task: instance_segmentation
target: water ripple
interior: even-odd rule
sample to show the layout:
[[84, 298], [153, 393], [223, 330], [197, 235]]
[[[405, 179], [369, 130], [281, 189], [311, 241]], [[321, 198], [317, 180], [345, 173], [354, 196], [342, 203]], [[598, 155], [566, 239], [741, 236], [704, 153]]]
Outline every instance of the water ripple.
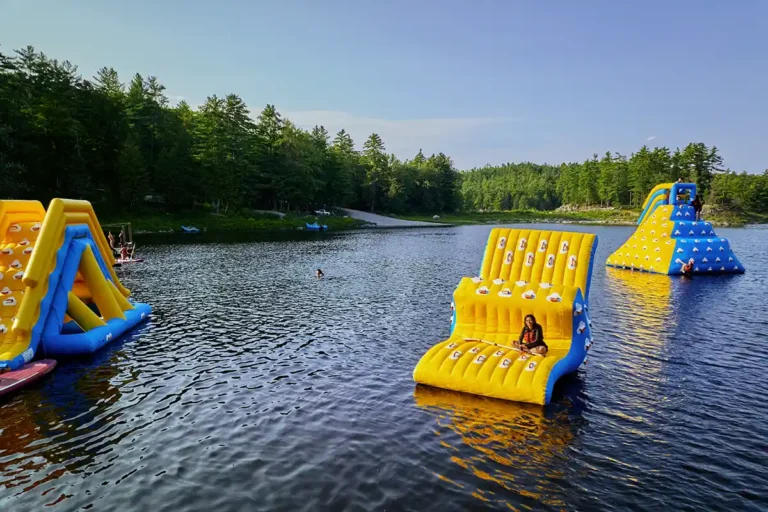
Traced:
[[[602, 268], [606, 256], [630, 234], [630, 228], [595, 228], [600, 237], [590, 305], [596, 340], [588, 366], [556, 387], [554, 403], [545, 408], [475, 397], [414, 385], [411, 372], [422, 353], [449, 333], [451, 291], [462, 275], [475, 273], [489, 227], [303, 235], [291, 240], [198, 244], [189, 236], [182, 243], [142, 247], [147, 262], [118, 270], [137, 298], [152, 303], [155, 313], [147, 324], [93, 356], [62, 361], [53, 376], [0, 404], [0, 508], [14, 510], [60, 509], [237, 510], [427, 510], [507, 509], [520, 510], [687, 510], [714, 509], [765, 510], [768, 506], [768, 413], [765, 407], [768, 305], [759, 299], [768, 280], [768, 240], [763, 229], [724, 230], [749, 270], [747, 275], [687, 281]], [[326, 280], [312, 279], [316, 267], [325, 269]]]

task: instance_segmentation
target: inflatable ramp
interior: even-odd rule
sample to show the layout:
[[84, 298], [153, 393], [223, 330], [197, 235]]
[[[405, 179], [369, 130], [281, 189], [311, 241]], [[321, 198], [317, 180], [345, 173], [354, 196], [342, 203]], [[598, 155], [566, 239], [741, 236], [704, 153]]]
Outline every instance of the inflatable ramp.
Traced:
[[90, 353], [127, 331], [149, 315], [150, 306], [129, 301], [130, 292], [120, 283], [113, 269], [113, 255], [90, 204], [85, 201], [53, 199], [47, 212], [38, 201], [0, 201], [0, 314], [0, 371], [16, 370], [31, 360], [41, 347], [47, 356]]
[[745, 269], [734, 253], [727, 238], [718, 237], [711, 223], [696, 219], [695, 211], [691, 203], [696, 194], [696, 185], [689, 183], [668, 183], [656, 186], [650, 193], [643, 206], [643, 210], [638, 221], [639, 227], [628, 241], [608, 257], [606, 265], [616, 267], [665, 274], [678, 275], [683, 273], [683, 267], [691, 258], [694, 262], [693, 272], [701, 274], [730, 273], [744, 273]]
[[[591, 339], [587, 303], [594, 255], [598, 239], [594, 234], [496, 228], [490, 232], [479, 277], [462, 279], [454, 293], [454, 315], [450, 338], [432, 347], [419, 361], [414, 371], [415, 382], [442, 388], [509, 400], [542, 404], [549, 403], [555, 383], [561, 376], [574, 371], [584, 362]], [[520, 334], [526, 314], [534, 314], [543, 331], [549, 350], [546, 356], [528, 354], [509, 348]]]

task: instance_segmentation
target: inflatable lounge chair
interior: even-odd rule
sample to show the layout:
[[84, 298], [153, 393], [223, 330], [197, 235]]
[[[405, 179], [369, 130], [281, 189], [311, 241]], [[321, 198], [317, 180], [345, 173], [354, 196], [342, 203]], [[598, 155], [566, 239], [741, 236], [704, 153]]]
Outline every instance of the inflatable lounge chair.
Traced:
[[[490, 233], [479, 277], [462, 279], [454, 293], [454, 314], [450, 338], [434, 346], [421, 358], [414, 371], [415, 382], [447, 389], [503, 399], [541, 404], [549, 403], [555, 382], [563, 375], [575, 371], [584, 362], [591, 339], [587, 306], [593, 259], [598, 237], [592, 234], [550, 231], [494, 228]], [[526, 314], [533, 314], [543, 329], [544, 339], [550, 350], [546, 356], [528, 354], [512, 349], [511, 344], [518, 339]]]
[[702, 220], [696, 220], [695, 211], [691, 203], [696, 194], [696, 185], [691, 183], [669, 183], [656, 186], [648, 196], [643, 206], [643, 210], [638, 220], [638, 228], [628, 241], [608, 257], [606, 264], [610, 266], [664, 274], [677, 275], [683, 274], [683, 267], [690, 259], [694, 260], [693, 272], [700, 274], [729, 273], [744, 273], [745, 269], [732, 250], [727, 239], [718, 237], [710, 223]]

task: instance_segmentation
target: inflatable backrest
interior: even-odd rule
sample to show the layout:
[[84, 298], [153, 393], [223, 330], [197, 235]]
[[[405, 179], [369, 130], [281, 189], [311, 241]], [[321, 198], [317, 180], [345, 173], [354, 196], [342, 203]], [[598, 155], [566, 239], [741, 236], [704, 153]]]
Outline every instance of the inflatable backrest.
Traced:
[[591, 268], [596, 244], [596, 236], [592, 234], [569, 232], [516, 229], [494, 228], [490, 233], [479, 275], [486, 280], [502, 279], [509, 282], [548, 283], [554, 286], [565, 285], [577, 287], [588, 298]]
[[[495, 337], [495, 341], [504, 344], [517, 339], [524, 324], [524, 319], [527, 314], [533, 314], [543, 329], [545, 340], [551, 348], [568, 349], [572, 335], [572, 324], [574, 307], [582, 308], [574, 304], [582, 299], [578, 288], [571, 286], [559, 286], [543, 289], [536, 285], [528, 285], [524, 287], [511, 287], [515, 290], [511, 296], [501, 296], [496, 292], [481, 296], [477, 294], [471, 280], [467, 279], [455, 292], [456, 316], [456, 332], [465, 337]], [[560, 297], [558, 302], [552, 302], [547, 298], [555, 294]], [[534, 299], [523, 298], [532, 292]]]

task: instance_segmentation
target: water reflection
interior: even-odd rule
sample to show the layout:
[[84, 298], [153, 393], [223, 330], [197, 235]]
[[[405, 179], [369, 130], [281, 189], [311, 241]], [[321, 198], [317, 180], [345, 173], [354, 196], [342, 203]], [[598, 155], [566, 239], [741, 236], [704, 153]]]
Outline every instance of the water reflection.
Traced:
[[559, 463], [571, 448], [579, 432], [587, 423], [580, 415], [586, 404], [581, 395], [581, 381], [577, 376], [563, 381], [560, 392], [565, 391], [565, 398], [547, 407], [499, 400], [419, 385], [414, 388], [414, 399], [417, 406], [426, 410], [435, 417], [436, 425], [434, 434], [440, 438], [439, 445], [445, 449], [451, 463], [461, 468], [459, 479], [455, 469], [447, 468], [436, 477], [462, 488], [473, 486], [472, 496], [483, 501], [510, 506], [521, 501], [560, 507], [567, 505], [557, 495], [557, 487], [570, 476]]
[[[7, 477], [0, 482], [0, 486], [23, 493], [62, 476], [66, 473], [75, 474], [87, 471], [99, 455], [109, 451], [115, 436], [110, 433], [118, 428], [124, 407], [116, 407], [122, 396], [120, 388], [136, 378], [137, 369], [133, 368], [116, 383], [122, 372], [120, 367], [123, 355], [120, 349], [125, 339], [117, 342], [93, 355], [63, 361], [56, 370], [54, 387], [50, 378], [14, 397], [4, 408], [0, 423], [0, 475]], [[67, 497], [63, 494], [53, 492], [51, 504]], [[51, 487], [45, 494], [55, 490]]]

